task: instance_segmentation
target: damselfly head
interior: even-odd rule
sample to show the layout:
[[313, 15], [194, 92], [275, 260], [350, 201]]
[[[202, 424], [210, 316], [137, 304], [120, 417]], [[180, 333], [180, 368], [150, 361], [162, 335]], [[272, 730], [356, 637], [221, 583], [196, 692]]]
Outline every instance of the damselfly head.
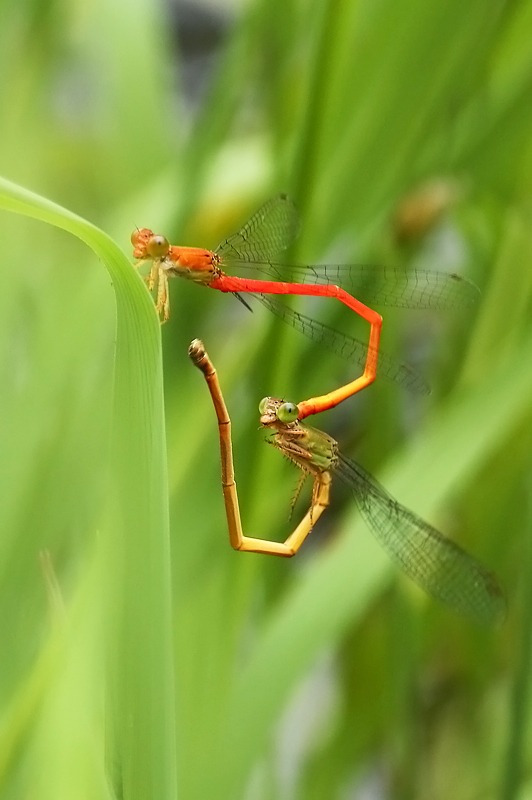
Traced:
[[153, 259], [161, 259], [166, 256], [170, 247], [168, 240], [164, 236], [155, 234], [149, 229], [137, 229], [131, 234], [131, 239], [134, 249], [133, 253], [135, 258], [139, 258], [144, 259], [148, 258]]
[[133, 253], [135, 258], [147, 258], [147, 253], [146, 248], [149, 240], [154, 235], [152, 231], [148, 229], [136, 229], [131, 235], [131, 242], [134, 248], [134, 252]]
[[298, 406], [293, 403], [284, 401], [280, 399], [271, 397], [267, 397], [262, 399], [259, 405], [260, 421], [262, 425], [268, 427], [277, 424], [287, 425], [297, 421], [299, 413]]

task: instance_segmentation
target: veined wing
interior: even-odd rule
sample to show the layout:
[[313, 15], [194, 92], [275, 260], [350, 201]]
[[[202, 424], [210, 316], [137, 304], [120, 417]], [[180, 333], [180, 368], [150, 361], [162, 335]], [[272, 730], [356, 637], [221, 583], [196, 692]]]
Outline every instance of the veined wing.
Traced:
[[228, 238], [217, 247], [215, 252], [219, 255], [222, 260], [241, 261], [246, 263], [253, 262], [265, 262], [287, 248], [294, 240], [299, 232], [300, 226], [299, 214], [295, 206], [288, 196], [283, 193], [266, 202], [246, 223], [239, 231]]
[[230, 258], [231, 266], [248, 275], [256, 277], [257, 272], [274, 281], [296, 282], [317, 285], [338, 285], [365, 304], [405, 308], [426, 308], [438, 310], [467, 308], [473, 306], [481, 296], [478, 287], [471, 281], [454, 273], [415, 269], [409, 270], [365, 264], [361, 265], [329, 265], [297, 266], [250, 259]]
[[266, 202], [246, 223], [241, 230], [221, 243], [216, 250], [222, 261], [256, 276], [257, 271], [272, 280], [316, 284], [335, 284], [345, 289], [365, 303], [408, 308], [454, 309], [472, 306], [479, 298], [479, 291], [474, 283], [454, 273], [425, 270], [409, 270], [371, 265], [331, 265], [297, 266], [273, 263], [272, 259], [294, 241], [300, 229], [300, 219], [296, 207], [286, 194], [281, 194]]
[[488, 571], [472, 556], [390, 496], [382, 486], [359, 465], [339, 453], [338, 460], [334, 468], [339, 477], [352, 488], [359, 510], [375, 536], [389, 555], [411, 579], [427, 592], [459, 612], [485, 624], [492, 624], [504, 619], [506, 608], [505, 597], [495, 575]]

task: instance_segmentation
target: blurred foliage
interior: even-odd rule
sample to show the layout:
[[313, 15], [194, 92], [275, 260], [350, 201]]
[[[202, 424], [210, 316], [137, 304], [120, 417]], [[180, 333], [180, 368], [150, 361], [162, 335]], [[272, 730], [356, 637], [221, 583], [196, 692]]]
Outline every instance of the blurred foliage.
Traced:
[[[234, 553], [228, 544], [220, 489], [216, 425], [205, 386], [185, 354], [191, 338], [201, 336], [219, 371], [233, 421], [236, 468], [246, 533], [280, 539], [289, 532], [288, 507], [298, 476], [257, 433], [257, 404], [267, 393], [300, 401], [352, 379], [352, 369], [257, 311], [252, 316], [231, 297], [173, 281], [171, 320], [162, 328], [170, 515], [172, 626], [164, 566], [166, 490], [155, 319], [133, 271], [112, 273], [113, 287], [93, 252], [63, 231], [3, 210], [0, 216], [6, 278], [0, 300], [1, 440], [0, 535], [0, 785], [3, 798], [170, 798], [176, 769], [178, 793], [185, 800], [316, 800], [323, 798], [526, 798], [531, 794], [532, 742], [529, 695], [532, 564], [531, 531], [532, 295], [532, 103], [532, 1], [250, 0], [237, 9], [220, 4], [161, 7], [152, 2], [7, 1], [0, 5], [0, 174], [78, 213], [113, 236], [130, 257], [129, 236], [136, 224], [158, 230], [177, 243], [214, 246], [270, 195], [287, 190], [302, 210], [302, 234], [290, 256], [299, 262], [373, 262], [459, 271], [479, 283], [483, 301], [472, 312], [384, 311], [383, 347], [418, 367], [432, 381], [433, 395], [421, 399], [379, 382], [318, 421], [402, 500], [495, 569], [508, 592], [509, 616], [501, 630], [481, 630], [425, 597], [392, 567], [355, 514], [352, 499], [338, 488], [331, 508], [295, 560]], [[109, 508], [118, 435], [131, 508]], [[332, 326], [353, 326], [348, 313], [322, 302], [311, 311]], [[174, 682], [176, 749], [172, 732]]]

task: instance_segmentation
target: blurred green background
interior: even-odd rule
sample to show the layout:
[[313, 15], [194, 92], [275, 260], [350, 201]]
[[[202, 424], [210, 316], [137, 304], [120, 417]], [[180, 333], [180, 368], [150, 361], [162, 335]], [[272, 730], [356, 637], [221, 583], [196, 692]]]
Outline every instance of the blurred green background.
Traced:
[[[148, 671], [130, 662], [108, 634], [108, 619], [124, 612], [149, 665], [150, 631], [138, 623], [105, 561], [116, 314], [112, 283], [94, 254], [68, 233], [1, 211], [4, 276], [0, 298], [0, 521], [0, 793], [4, 798], [158, 798], [178, 796], [184, 800], [339, 800], [532, 798], [532, 733], [529, 692], [532, 579], [532, 367], [532, 135], [532, 2], [528, 0], [398, 0], [259, 0], [161, 5], [145, 0], [5, 0], [0, 6], [0, 174], [63, 205], [109, 232], [131, 258], [129, 236], [135, 226], [152, 228], [176, 243], [213, 247], [271, 195], [287, 190], [302, 211], [302, 233], [290, 256], [299, 263], [364, 262], [457, 271], [476, 281], [484, 293], [477, 309], [461, 312], [384, 310], [384, 349], [415, 365], [432, 382], [433, 394], [419, 398], [381, 381], [317, 421], [396, 495], [495, 570], [508, 591], [509, 618], [499, 630], [482, 630], [426, 597], [391, 566], [357, 516], [352, 498], [338, 486], [331, 507], [295, 560], [236, 553], [229, 548], [220, 488], [216, 423], [204, 384], [185, 354], [191, 338], [201, 336], [216, 364], [232, 417], [237, 477], [246, 534], [281, 539], [291, 531], [287, 510], [299, 475], [264, 442], [258, 427], [257, 403], [267, 393], [299, 401], [353, 378], [353, 368], [256, 309], [252, 316], [230, 296], [173, 280], [171, 319], [162, 329], [170, 507], [172, 624], [162, 628], [170, 652], [167, 705], [152, 707]], [[353, 329], [353, 319], [333, 302], [297, 306], [336, 327]], [[115, 713], [120, 691], [144, 707], [145, 727]], [[160, 590], [160, 578], [147, 558], [139, 606]], [[142, 336], [129, 335], [130, 352], [143, 348]], [[163, 728], [175, 720], [176, 747]]]

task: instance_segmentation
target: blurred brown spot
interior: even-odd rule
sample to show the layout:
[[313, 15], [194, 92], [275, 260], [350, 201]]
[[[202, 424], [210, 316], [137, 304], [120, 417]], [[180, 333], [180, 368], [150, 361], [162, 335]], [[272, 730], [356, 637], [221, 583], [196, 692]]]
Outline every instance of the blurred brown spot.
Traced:
[[400, 201], [393, 218], [393, 226], [395, 237], [399, 243], [406, 243], [418, 239], [430, 231], [448, 209], [460, 196], [461, 192], [458, 182], [452, 179], [435, 179], [418, 187], [408, 194]]

